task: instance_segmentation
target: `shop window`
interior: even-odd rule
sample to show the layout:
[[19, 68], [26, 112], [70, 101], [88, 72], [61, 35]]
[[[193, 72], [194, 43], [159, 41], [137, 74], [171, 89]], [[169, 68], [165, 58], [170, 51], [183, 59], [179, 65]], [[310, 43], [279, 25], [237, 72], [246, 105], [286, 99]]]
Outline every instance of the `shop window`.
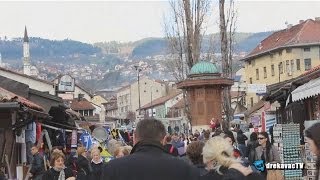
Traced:
[[290, 75], [292, 75], [292, 73], [294, 70], [294, 60], [291, 60], [290, 63]]
[[309, 57], [308, 59], [304, 59], [305, 71], [306, 71], [310, 70], [312, 66], [311, 64], [311, 60]]
[[297, 70], [298, 70], [302, 69], [300, 67], [300, 59], [296, 59], [296, 66]]
[[271, 75], [274, 76], [275, 75], [274, 64], [272, 64], [271, 67]]

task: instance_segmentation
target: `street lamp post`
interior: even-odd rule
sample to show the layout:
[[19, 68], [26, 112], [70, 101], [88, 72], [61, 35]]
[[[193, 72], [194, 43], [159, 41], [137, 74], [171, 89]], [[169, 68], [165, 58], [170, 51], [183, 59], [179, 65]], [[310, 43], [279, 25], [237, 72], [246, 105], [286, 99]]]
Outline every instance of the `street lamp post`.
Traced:
[[141, 70], [138, 65], [136, 65], [134, 66], [138, 74], [137, 73], [138, 83], [138, 89], [139, 103], [139, 110], [138, 114], [141, 115], [141, 107], [140, 92], [140, 81], [139, 83], [140, 76], [139, 78]]
[[152, 99], [152, 94], [153, 86], [151, 86], [151, 113], [152, 113], [151, 117], [153, 117], [153, 112]]

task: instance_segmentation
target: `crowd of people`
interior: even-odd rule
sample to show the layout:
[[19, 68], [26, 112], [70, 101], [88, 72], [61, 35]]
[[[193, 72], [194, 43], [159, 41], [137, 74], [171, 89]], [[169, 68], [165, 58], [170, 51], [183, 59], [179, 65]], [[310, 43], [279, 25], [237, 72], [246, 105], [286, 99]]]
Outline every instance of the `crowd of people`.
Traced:
[[[249, 138], [239, 129], [235, 128], [229, 131], [223, 131], [218, 127], [211, 130], [203, 130], [201, 133], [197, 131], [187, 137], [183, 134], [168, 134], [162, 122], [154, 119], [146, 119], [139, 122], [133, 135], [133, 147], [125, 145], [114, 139], [109, 141], [108, 149], [114, 158], [106, 163], [101, 157], [102, 148], [95, 146], [88, 152], [85, 147], [78, 147], [76, 155], [66, 157], [63, 150], [56, 148], [52, 150], [48, 167], [40, 154], [36, 145], [32, 147], [33, 160], [30, 172], [33, 180], [99, 180], [123, 180], [127, 179], [134, 180], [164, 180], [193, 180], [198, 179], [203, 180], [226, 179], [230, 180], [241, 179], [275, 179], [275, 177], [269, 176], [268, 171], [260, 172], [253, 165], [254, 161], [258, 160], [262, 160], [266, 163], [271, 162], [281, 162], [277, 148], [272, 145], [268, 133], [264, 132], [257, 133], [255, 132], [251, 133]], [[311, 145], [311, 149], [315, 154], [319, 155], [320, 146], [318, 133], [320, 129], [320, 123], [313, 126], [306, 131], [306, 136]], [[320, 164], [318, 159], [317, 167], [319, 170]]]

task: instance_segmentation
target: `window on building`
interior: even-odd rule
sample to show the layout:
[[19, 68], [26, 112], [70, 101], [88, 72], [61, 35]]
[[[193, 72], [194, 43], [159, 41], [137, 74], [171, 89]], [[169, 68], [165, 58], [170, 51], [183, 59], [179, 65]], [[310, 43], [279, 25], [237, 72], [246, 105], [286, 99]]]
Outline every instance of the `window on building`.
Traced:
[[297, 70], [300, 70], [300, 59], [296, 59], [296, 66]]
[[264, 78], [267, 78], [267, 71], [266, 67], [262, 68], [264, 69]]
[[250, 98], [251, 107], [253, 107], [253, 97]]
[[275, 75], [274, 64], [272, 64], [271, 67], [271, 75], [274, 76]]
[[248, 64], [251, 65], [251, 60], [250, 61], [249, 59]]
[[294, 70], [294, 60], [289, 61], [291, 62], [290, 65], [291, 65], [290, 70], [291, 74]]
[[291, 53], [292, 49], [291, 48], [287, 48], [289, 49], [286, 49], [286, 53]]
[[250, 84], [252, 84], [252, 78], [249, 79]]
[[290, 65], [289, 62], [290, 64], [289, 60], [286, 60], [286, 72], [289, 73], [290, 71]]
[[273, 53], [270, 53], [270, 58], [273, 58]]
[[259, 80], [259, 69], [256, 69], [256, 80]]
[[89, 110], [89, 116], [93, 116], [93, 110]]
[[279, 51], [279, 56], [283, 55], [282, 54], [282, 50]]
[[310, 52], [310, 47], [306, 47], [308, 48], [304, 48], [304, 52]]
[[283, 74], [283, 63], [281, 61], [279, 64], [279, 70], [280, 74]]
[[255, 60], [252, 60], [252, 66], [255, 66]]
[[304, 59], [305, 69], [305, 71], [310, 70], [312, 67], [311, 63], [311, 59], [309, 57], [308, 59]]

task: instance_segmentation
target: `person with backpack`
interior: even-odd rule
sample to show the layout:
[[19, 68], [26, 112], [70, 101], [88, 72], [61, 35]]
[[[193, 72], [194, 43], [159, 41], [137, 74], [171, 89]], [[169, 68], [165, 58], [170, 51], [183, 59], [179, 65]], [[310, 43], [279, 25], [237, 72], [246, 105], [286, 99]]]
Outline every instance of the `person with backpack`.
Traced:
[[170, 154], [177, 157], [178, 155], [179, 157], [178, 149], [172, 145], [172, 139], [170, 135], [167, 135], [165, 139], [164, 146], [165, 151]]

